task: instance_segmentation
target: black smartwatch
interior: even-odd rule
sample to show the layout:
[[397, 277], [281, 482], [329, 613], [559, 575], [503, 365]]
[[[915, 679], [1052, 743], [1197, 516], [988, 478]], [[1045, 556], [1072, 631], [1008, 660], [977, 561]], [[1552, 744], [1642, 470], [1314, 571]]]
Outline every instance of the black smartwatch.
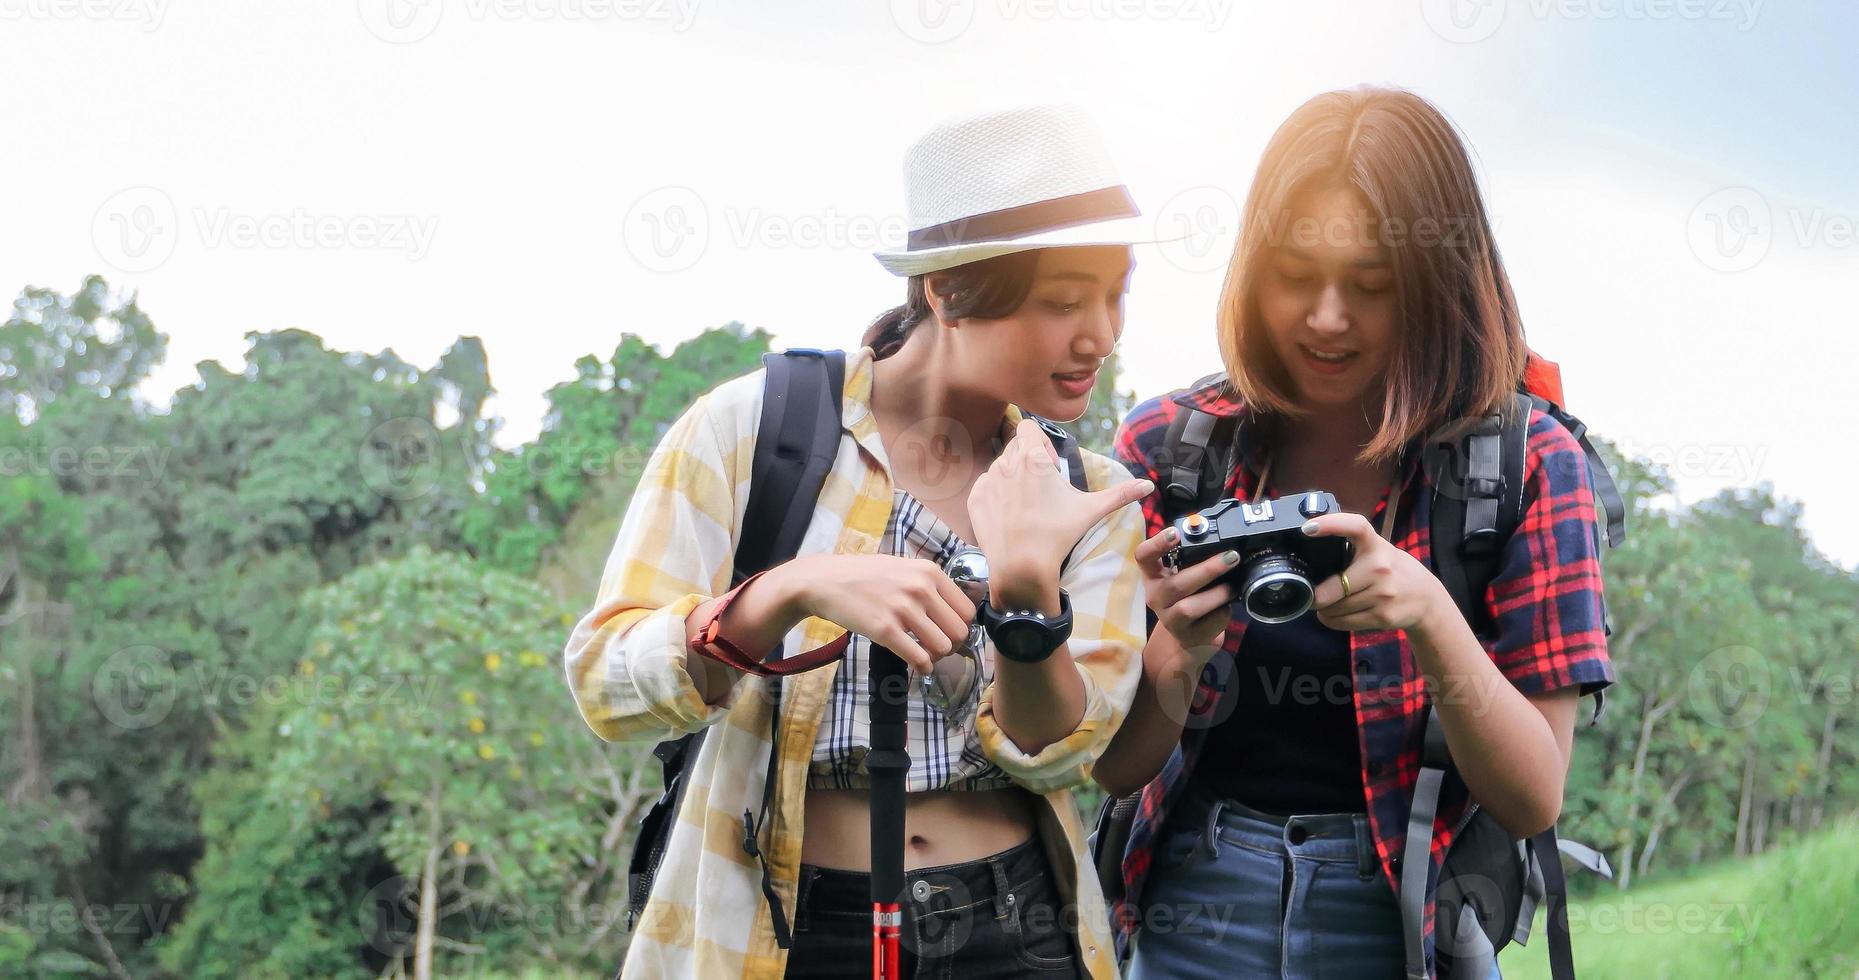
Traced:
[[1044, 660], [1070, 637], [1073, 623], [1072, 610], [1068, 595], [1062, 587], [1059, 591], [1061, 609], [1057, 616], [1049, 616], [1037, 611], [1000, 611], [984, 600], [979, 613], [980, 622], [999, 654], [1007, 659], [1023, 663], [1036, 663]]

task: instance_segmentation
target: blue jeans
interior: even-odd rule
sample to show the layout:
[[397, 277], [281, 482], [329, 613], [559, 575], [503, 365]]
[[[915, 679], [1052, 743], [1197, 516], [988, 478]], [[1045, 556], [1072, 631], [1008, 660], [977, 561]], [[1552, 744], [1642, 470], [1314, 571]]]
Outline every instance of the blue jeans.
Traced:
[[1133, 950], [1129, 980], [1226, 980], [1233, 977], [1348, 978], [1401, 977], [1405, 963], [1402, 927], [1395, 892], [1383, 875], [1365, 815], [1342, 814], [1274, 816], [1190, 790], [1160, 841], [1145, 895], [1142, 926]]

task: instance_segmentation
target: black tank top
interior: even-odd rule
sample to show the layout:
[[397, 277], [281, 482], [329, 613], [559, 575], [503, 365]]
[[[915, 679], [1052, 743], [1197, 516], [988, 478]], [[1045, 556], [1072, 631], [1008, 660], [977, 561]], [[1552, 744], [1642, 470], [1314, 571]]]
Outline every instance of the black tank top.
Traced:
[[1278, 815], [1366, 812], [1353, 690], [1349, 633], [1324, 627], [1312, 611], [1284, 624], [1249, 623], [1236, 658], [1236, 667], [1224, 699], [1232, 702], [1232, 712], [1209, 731], [1191, 779], [1221, 798], [1234, 799], [1254, 809]]

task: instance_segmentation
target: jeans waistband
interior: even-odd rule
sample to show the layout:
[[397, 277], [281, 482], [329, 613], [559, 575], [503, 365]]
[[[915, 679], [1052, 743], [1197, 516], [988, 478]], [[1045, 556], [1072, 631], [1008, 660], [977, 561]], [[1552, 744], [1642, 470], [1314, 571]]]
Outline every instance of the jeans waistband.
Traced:
[[[1023, 890], [1027, 884], [1046, 878], [1050, 872], [1037, 835], [1018, 845], [974, 861], [910, 870], [904, 875], [904, 893], [896, 900], [919, 911], [951, 911], [987, 902], [1002, 903], [1011, 891]], [[869, 916], [872, 903], [870, 873], [825, 868], [802, 864], [796, 905], [812, 913], [854, 913]]]
[[1197, 830], [1201, 848], [1211, 856], [1217, 856], [1222, 839], [1292, 857], [1355, 862], [1359, 874], [1366, 877], [1379, 872], [1380, 861], [1366, 813], [1333, 813], [1276, 815], [1253, 809], [1240, 802], [1193, 788], [1176, 809], [1177, 826]]

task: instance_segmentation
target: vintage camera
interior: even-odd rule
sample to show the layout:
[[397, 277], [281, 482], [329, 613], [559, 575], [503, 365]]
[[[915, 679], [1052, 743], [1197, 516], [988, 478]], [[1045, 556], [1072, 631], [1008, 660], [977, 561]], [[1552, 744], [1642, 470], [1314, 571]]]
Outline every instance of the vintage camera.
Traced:
[[1306, 520], [1342, 510], [1332, 494], [1322, 491], [1313, 491], [1252, 503], [1228, 498], [1205, 510], [1184, 516], [1175, 522], [1179, 544], [1164, 556], [1164, 563], [1178, 572], [1231, 549], [1242, 557], [1233, 570], [1207, 587], [1230, 582], [1249, 616], [1262, 623], [1284, 623], [1298, 618], [1311, 608], [1316, 584], [1348, 567], [1353, 551], [1347, 539], [1329, 536], [1314, 538], [1301, 533]]

